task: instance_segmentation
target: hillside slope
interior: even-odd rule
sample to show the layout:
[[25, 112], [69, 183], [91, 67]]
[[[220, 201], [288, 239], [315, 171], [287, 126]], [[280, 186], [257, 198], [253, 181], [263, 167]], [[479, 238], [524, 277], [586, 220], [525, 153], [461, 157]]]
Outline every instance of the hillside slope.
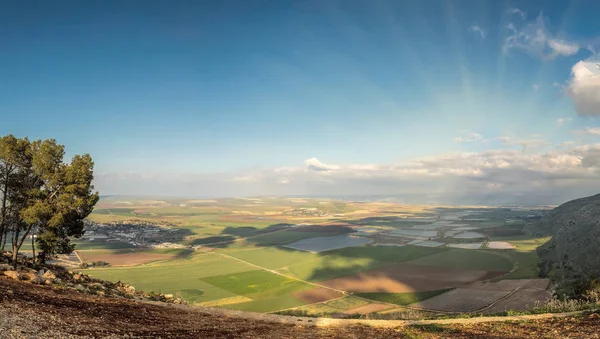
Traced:
[[395, 321], [371, 323], [357, 321], [299, 318], [247, 313], [160, 303], [137, 302], [129, 299], [92, 296], [69, 289], [58, 289], [54, 287], [34, 285], [0, 276], [0, 338], [83, 338], [96, 337], [173, 338], [414, 338], [530, 338], [548, 337], [597, 338], [598, 313], [594, 313], [578, 316], [549, 318], [545, 315], [511, 318], [520, 321], [502, 322], [492, 318], [457, 319], [410, 322]]
[[600, 274], [600, 194], [594, 196], [573, 200], [555, 208], [539, 223], [538, 228], [553, 236], [550, 241], [538, 248], [538, 254], [540, 258], [540, 271], [542, 275], [550, 277], [558, 286], [559, 292], [571, 295], [577, 295], [590, 287], [594, 280], [599, 281]]

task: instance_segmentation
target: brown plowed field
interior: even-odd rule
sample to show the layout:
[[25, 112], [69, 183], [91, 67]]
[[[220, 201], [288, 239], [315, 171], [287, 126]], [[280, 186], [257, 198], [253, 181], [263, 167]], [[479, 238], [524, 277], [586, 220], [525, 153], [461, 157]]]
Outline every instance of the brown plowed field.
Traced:
[[549, 279], [508, 279], [495, 282], [486, 282], [484, 281], [476, 282], [469, 286], [469, 289], [491, 290], [504, 291], [512, 291], [518, 288], [523, 289], [530, 289], [545, 290], [549, 283]]
[[475, 281], [488, 278], [489, 272], [485, 271], [471, 270], [432, 266], [425, 266], [401, 263], [369, 271], [362, 272], [354, 275], [325, 281], [320, 284], [337, 289], [355, 292], [380, 292], [395, 293], [438, 290], [467, 285]]
[[511, 292], [505, 291], [483, 290], [476, 290], [470, 289], [458, 288], [456, 289], [412, 305], [430, 310], [436, 310], [450, 312], [473, 312], [483, 308], [508, 295]]
[[101, 261], [107, 262], [114, 266], [126, 266], [137, 265], [159, 260], [167, 260], [175, 257], [175, 254], [158, 253], [136, 252], [119, 253], [109, 252], [101, 252], [95, 251], [87, 253], [84, 251], [78, 251], [78, 252], [86, 262]]
[[315, 288], [313, 289], [303, 290], [293, 293], [294, 297], [308, 304], [322, 302], [333, 299], [339, 298], [343, 296], [343, 294], [326, 288]]

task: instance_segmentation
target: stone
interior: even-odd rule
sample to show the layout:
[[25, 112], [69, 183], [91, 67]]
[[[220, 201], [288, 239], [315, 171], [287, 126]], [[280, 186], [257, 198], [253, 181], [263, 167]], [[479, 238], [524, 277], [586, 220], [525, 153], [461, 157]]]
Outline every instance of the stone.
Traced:
[[172, 294], [164, 294], [164, 297], [167, 299], [173, 299], [174, 297], [174, 295]]
[[17, 280], [21, 280], [21, 275], [19, 272], [12, 270], [6, 270], [8, 271], [4, 271], [4, 275], [12, 279]]
[[48, 279], [45, 279], [44, 282], [44, 284], [49, 285], [53, 284], [52, 283], [52, 280]]
[[87, 289], [81, 284], [77, 284], [75, 287], [75, 289], [81, 292], [83, 292]]
[[21, 274], [21, 279], [24, 280], [34, 282], [36, 281], [36, 278], [38, 278], [37, 274], [29, 272], [26, 272]]
[[56, 274], [49, 270], [47, 271], [41, 275], [41, 277], [47, 279], [52, 280], [56, 279]]
[[130, 286], [128, 286], [125, 288], [126, 292], [130, 294], [134, 294], [136, 290], [134, 286], [128, 285]]
[[78, 281], [82, 280], [82, 278], [81, 274], [74, 274], [72, 278], [73, 278], [73, 280], [77, 282]]
[[0, 264], [0, 272], [5, 271], [7, 271], [12, 270], [12, 266], [11, 266], [7, 264]]

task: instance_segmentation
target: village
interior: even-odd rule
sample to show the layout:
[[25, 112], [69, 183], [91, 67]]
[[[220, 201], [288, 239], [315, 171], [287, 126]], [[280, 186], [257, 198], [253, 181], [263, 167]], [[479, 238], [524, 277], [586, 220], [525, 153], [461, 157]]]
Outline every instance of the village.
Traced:
[[143, 220], [129, 220], [117, 222], [112, 222], [104, 224], [86, 220], [85, 225], [85, 234], [81, 239], [85, 241], [96, 242], [122, 242], [129, 243], [137, 247], [172, 248], [185, 248], [189, 246], [172, 243], [182, 241], [189, 231], [176, 228], [160, 226]]

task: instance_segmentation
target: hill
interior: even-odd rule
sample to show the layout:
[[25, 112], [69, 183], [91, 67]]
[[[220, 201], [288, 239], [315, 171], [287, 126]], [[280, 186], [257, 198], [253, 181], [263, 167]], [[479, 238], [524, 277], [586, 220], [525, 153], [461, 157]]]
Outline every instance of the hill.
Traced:
[[100, 337], [167, 338], [385, 338], [513, 338], [566, 337], [589, 338], [597, 336], [598, 313], [589, 313], [577, 315], [552, 317], [548, 315], [419, 321], [383, 321], [298, 318], [168, 304], [154, 302], [150, 303], [121, 298], [95, 296], [48, 286], [33, 285], [0, 276], [0, 337], [7, 338], [79, 338]]
[[574, 296], [580, 295], [592, 287], [600, 278], [600, 226], [600, 194], [594, 196], [573, 200], [559, 206], [548, 213], [540, 222], [538, 227], [542, 232], [546, 232], [552, 236], [551, 240], [538, 248], [538, 254], [540, 258], [540, 274], [549, 277], [557, 284], [559, 293]]

